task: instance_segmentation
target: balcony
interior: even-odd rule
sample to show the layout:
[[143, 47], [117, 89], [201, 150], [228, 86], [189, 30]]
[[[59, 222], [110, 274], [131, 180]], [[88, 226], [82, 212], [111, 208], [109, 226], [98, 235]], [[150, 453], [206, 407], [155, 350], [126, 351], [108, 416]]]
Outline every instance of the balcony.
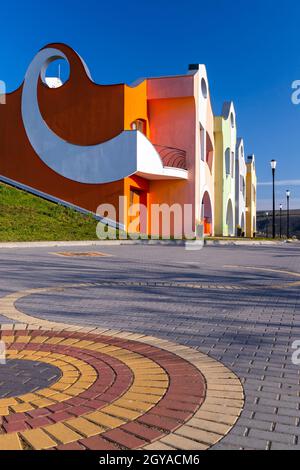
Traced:
[[153, 145], [159, 154], [162, 161], [162, 163], [164, 167], [175, 168], [186, 170], [187, 170], [186, 153], [185, 151], [180, 149], [171, 147], [154, 144]]

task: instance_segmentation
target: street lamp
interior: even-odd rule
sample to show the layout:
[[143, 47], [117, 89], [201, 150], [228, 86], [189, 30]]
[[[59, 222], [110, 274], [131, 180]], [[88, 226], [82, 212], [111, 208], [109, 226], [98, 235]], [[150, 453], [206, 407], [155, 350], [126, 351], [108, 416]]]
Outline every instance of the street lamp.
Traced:
[[291, 193], [290, 190], [286, 190], [287, 204], [287, 239], [289, 239], [290, 235], [289, 219], [290, 215], [289, 213], [290, 211], [290, 197]]
[[283, 204], [280, 204], [280, 238], [282, 238], [282, 214]]
[[268, 230], [269, 226], [269, 212], [266, 212], [266, 219], [267, 217], [266, 226], [266, 238], [270, 237], [269, 236]]
[[273, 216], [272, 221], [273, 219], [272, 226], [272, 234], [274, 240], [276, 236], [276, 231], [275, 226], [276, 222], [275, 217], [275, 172], [277, 164], [276, 160], [272, 159], [270, 163], [271, 165], [272, 170], [273, 186]]

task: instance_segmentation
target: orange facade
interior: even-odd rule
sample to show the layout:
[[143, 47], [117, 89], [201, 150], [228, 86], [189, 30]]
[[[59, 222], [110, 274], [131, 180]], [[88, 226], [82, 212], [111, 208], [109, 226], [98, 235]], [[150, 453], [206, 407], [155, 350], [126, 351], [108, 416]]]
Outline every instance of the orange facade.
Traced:
[[[91, 80], [81, 59], [71, 48], [62, 44], [50, 44], [43, 49], [57, 49], [64, 54], [70, 64], [70, 78], [63, 86], [54, 89], [47, 87], [40, 77], [36, 91], [41, 116], [50, 130], [61, 139], [78, 146], [93, 146], [110, 141], [125, 131], [140, 131], [149, 139], [160, 144], [162, 140], [159, 134], [160, 120], [165, 120], [161, 127], [172, 133], [172, 128], [177, 121], [178, 130], [177, 134], [179, 147], [186, 147], [184, 140], [184, 126], [188, 125], [184, 118], [184, 108], [193, 107], [192, 99], [149, 101], [147, 95], [149, 86], [146, 80], [133, 87], [124, 84], [110, 85], [98, 85]], [[22, 117], [22, 102], [23, 84], [18, 90], [7, 95], [6, 105], [0, 107], [0, 174], [4, 177], [95, 213], [99, 205], [103, 203], [113, 204], [117, 211], [117, 222], [124, 223], [126, 228], [133, 218], [128, 213], [130, 202], [139, 202], [149, 209], [136, 229], [148, 234], [151, 227], [149, 204], [166, 202], [171, 204], [177, 201], [189, 202], [194, 196], [192, 182], [187, 183], [190, 189], [186, 192], [187, 182], [178, 180], [147, 179], [142, 176], [132, 174], [116, 181], [99, 184], [87, 184], [69, 179], [59, 174], [46, 164], [34, 150], [26, 134]], [[122, 195], [127, 197], [127, 207], [122, 207], [119, 212], [119, 199]], [[175, 144], [172, 140], [164, 139], [164, 145]]]
[[[63, 51], [69, 60], [71, 72], [70, 78], [62, 87], [55, 89], [50, 89], [40, 81], [38, 87], [38, 97], [41, 113], [48, 126], [60, 137], [77, 145], [92, 145], [106, 141], [118, 135], [124, 130], [129, 130], [132, 122], [140, 118], [147, 120], [146, 84], [142, 83], [139, 87], [131, 88], [123, 84], [109, 86], [97, 85], [88, 78], [80, 60], [73, 50], [64, 45], [54, 44], [50, 47], [56, 47]], [[21, 111], [21, 105], [22, 85], [17, 91], [7, 95], [5, 106], [0, 106], [0, 175], [66, 201], [95, 213], [100, 203], [112, 203], [118, 210], [119, 196], [125, 195], [125, 180], [104, 184], [83, 184], [64, 178], [49, 168], [36, 154], [30, 145], [23, 126]]]
[[[192, 66], [186, 75], [145, 79], [133, 87], [125, 84], [99, 85], [94, 83], [85, 64], [78, 54], [69, 47], [62, 44], [51, 44], [40, 50], [29, 66], [23, 84], [15, 91], [7, 95], [5, 105], [0, 107], [0, 176], [14, 184], [24, 185], [33, 191], [39, 192], [96, 214], [100, 204], [111, 204], [116, 210], [116, 222], [127, 231], [158, 236], [162, 234], [161, 217], [154, 214], [153, 207], [164, 205], [170, 208], [171, 234], [186, 235], [184, 224], [186, 213], [190, 221], [188, 233], [196, 233], [197, 225], [202, 224], [204, 234], [214, 234], [215, 141], [214, 136], [214, 121], [205, 66]], [[58, 58], [66, 60], [70, 67], [70, 78], [58, 88], [48, 88], [44, 72], [50, 63]], [[137, 213], [131, 210], [132, 205], [141, 205], [140, 220], [136, 220]], [[182, 213], [182, 219], [175, 218], [176, 206]]]

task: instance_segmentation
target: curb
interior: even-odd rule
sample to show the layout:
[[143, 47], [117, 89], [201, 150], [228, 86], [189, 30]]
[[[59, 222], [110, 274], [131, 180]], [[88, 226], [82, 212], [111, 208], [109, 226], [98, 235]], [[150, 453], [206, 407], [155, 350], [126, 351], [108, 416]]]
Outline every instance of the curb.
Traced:
[[246, 240], [248, 241], [238, 240], [206, 240], [205, 243], [206, 246], [272, 246], [283, 245], [288, 242], [284, 241], [272, 241], [274, 240], [266, 241], [268, 240], [261, 241], [255, 240], [257, 241], [252, 241]]
[[185, 240], [102, 240], [92, 240], [90, 241], [66, 241], [32, 242], [14, 242], [0, 243], [0, 249], [12, 249], [35, 248], [40, 248], [63, 247], [73, 247], [102, 246], [111, 246], [134, 245], [147, 245], [152, 246], [156, 245], [169, 246], [185, 246]]
[[[197, 245], [197, 249], [199, 249], [198, 245], [204, 246], [201, 240], [197, 241], [173, 240], [88, 240], [86, 241], [52, 241], [30, 242], [6, 242], [0, 243], [0, 249], [13, 249], [36, 248], [75, 247], [102, 246], [118, 246], [133, 245], [156, 246], [179, 246], [184, 247]], [[292, 244], [296, 245], [300, 243], [299, 241], [286, 240], [284, 241], [261, 241], [255, 240], [251, 241], [235, 240], [204, 240], [204, 245], [207, 246], [272, 246], [288, 244]]]

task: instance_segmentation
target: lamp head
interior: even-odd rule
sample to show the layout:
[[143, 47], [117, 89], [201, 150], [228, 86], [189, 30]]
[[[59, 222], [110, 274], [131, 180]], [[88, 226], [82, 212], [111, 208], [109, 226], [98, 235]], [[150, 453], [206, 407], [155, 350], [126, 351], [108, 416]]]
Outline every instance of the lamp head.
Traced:
[[289, 198], [291, 193], [291, 191], [290, 190], [286, 190], [286, 194], [287, 198]]
[[270, 160], [272, 161], [270, 162], [272, 170], [275, 170], [277, 165], [277, 161], [273, 159], [274, 160]]

